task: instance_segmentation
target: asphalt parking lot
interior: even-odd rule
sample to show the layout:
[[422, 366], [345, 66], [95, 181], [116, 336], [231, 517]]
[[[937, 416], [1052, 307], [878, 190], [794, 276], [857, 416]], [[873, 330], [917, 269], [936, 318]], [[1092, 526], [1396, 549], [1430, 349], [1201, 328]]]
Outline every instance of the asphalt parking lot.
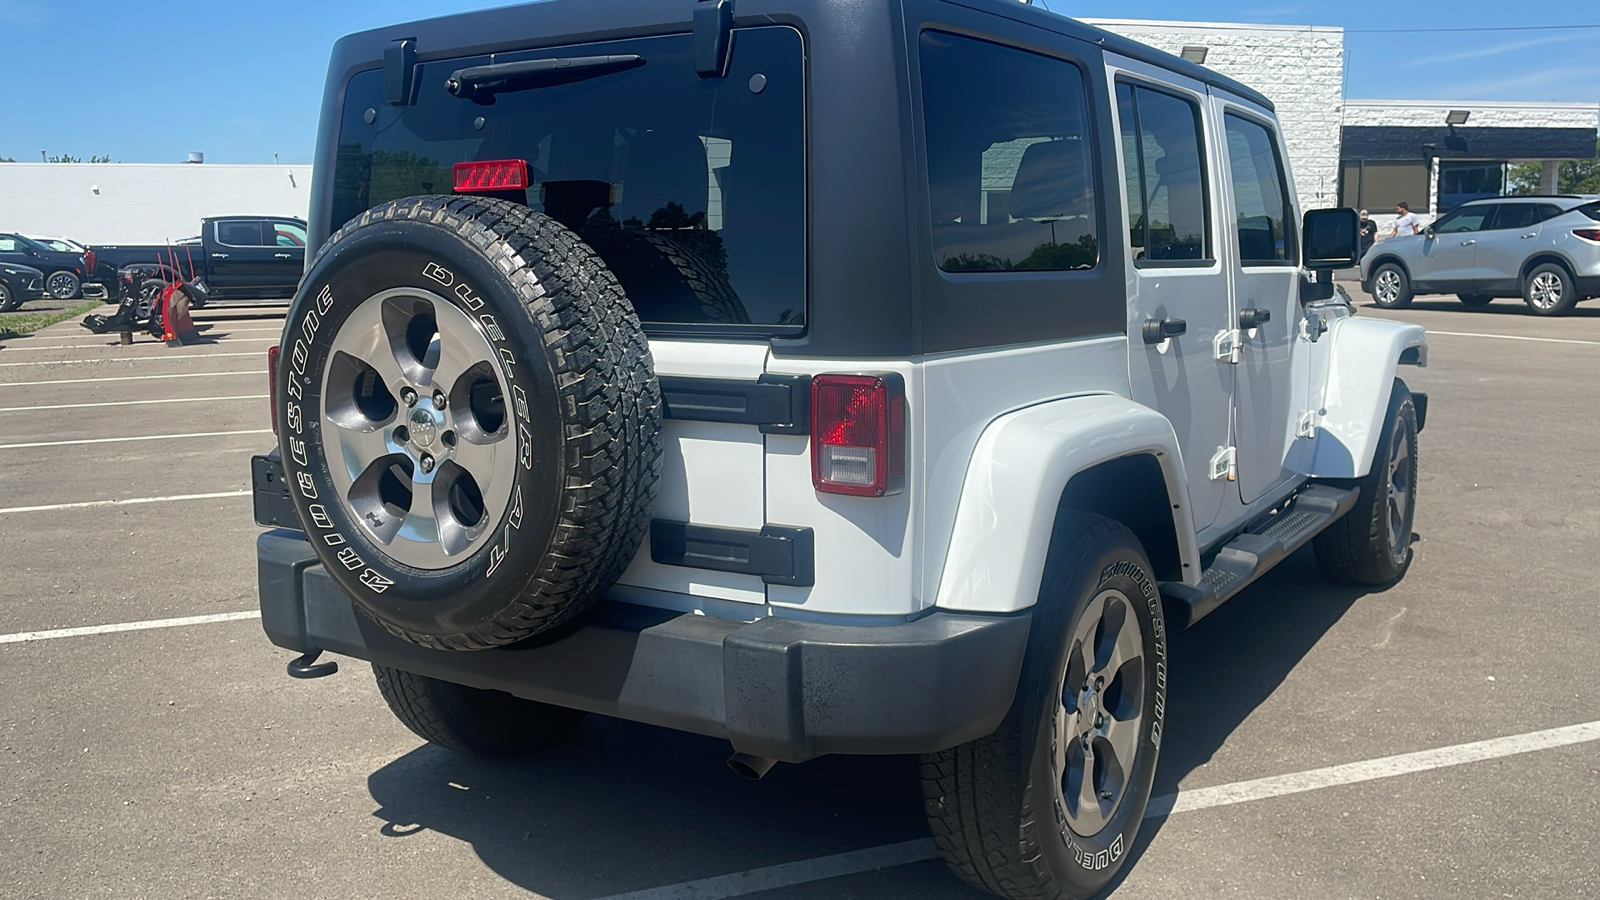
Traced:
[[[912, 758], [826, 758], [748, 783], [726, 771], [724, 743], [591, 716], [564, 746], [521, 762], [487, 764], [427, 747], [388, 715], [364, 663], [313, 682], [292, 681], [255, 620], [254, 526], [247, 493], [249, 455], [270, 446], [264, 354], [282, 325], [283, 304], [235, 304], [195, 312], [206, 343], [173, 351], [150, 340], [122, 348], [67, 321], [0, 351], [0, 895], [24, 897], [410, 897], [689, 898], [976, 898], [931, 857]], [[1404, 314], [1361, 308], [1361, 314], [1421, 322], [1432, 332], [1430, 368], [1402, 373], [1432, 400], [1421, 443], [1417, 559], [1402, 583], [1376, 593], [1323, 584], [1303, 553], [1172, 643], [1172, 687], [1156, 804], [1116, 898], [1536, 898], [1600, 896], [1600, 641], [1591, 564], [1600, 545], [1600, 488], [1590, 472], [1600, 432], [1593, 410], [1600, 367], [1600, 302], [1558, 321], [1533, 319], [1511, 300], [1468, 311], [1451, 298], [1424, 298]]]

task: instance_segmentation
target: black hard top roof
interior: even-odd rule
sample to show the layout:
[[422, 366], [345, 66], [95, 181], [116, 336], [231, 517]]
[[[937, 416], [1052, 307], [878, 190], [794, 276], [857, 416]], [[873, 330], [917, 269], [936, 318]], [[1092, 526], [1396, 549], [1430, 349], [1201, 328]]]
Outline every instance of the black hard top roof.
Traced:
[[[593, 23], [596, 7], [609, 8], [612, 34], [633, 30], [630, 26], [670, 22], [689, 22], [694, 5], [693, 0], [541, 0], [380, 28], [355, 34], [340, 41], [370, 46], [403, 37], [437, 34], [446, 23], [464, 26], [466, 30], [475, 31], [474, 25], [490, 26], [509, 17], [518, 17], [539, 11], [543, 33], [584, 33]], [[1258, 91], [1210, 69], [1120, 35], [1017, 0], [943, 0], [953, 4], [1000, 15], [1070, 37], [1100, 45], [1104, 50], [1146, 63], [1229, 92], [1269, 110], [1275, 109], [1271, 101]], [[653, 22], [630, 20], [629, 13], [649, 7]], [[431, 47], [419, 40], [419, 52], [430, 55]], [[837, 0], [838, 5], [853, 7], [857, 5], [846, 0]], [[736, 16], [744, 12], [735, 0]], [[456, 29], [442, 28], [446, 35]]]

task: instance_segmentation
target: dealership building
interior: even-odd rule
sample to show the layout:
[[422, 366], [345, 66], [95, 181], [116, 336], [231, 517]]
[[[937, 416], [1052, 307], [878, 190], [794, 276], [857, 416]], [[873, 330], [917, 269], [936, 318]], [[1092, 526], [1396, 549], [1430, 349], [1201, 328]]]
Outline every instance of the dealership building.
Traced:
[[[1335, 27], [1089, 19], [1091, 23], [1195, 61], [1260, 90], [1275, 103], [1294, 175], [1302, 208], [1345, 206], [1370, 209], [1380, 224], [1392, 219], [1394, 203], [1402, 201], [1427, 218], [1468, 200], [1503, 193], [1511, 163], [1540, 163], [1544, 192], [1554, 192], [1560, 160], [1593, 158], [1600, 112], [1596, 104], [1346, 99], [1344, 90], [1346, 67], [1343, 29]], [[90, 243], [159, 243], [195, 235], [202, 217], [226, 215], [307, 215], [311, 174], [309, 166], [177, 164], [163, 165], [0, 163], [0, 231], [68, 237]], [[719, 161], [708, 158], [708, 182], [715, 184]]]

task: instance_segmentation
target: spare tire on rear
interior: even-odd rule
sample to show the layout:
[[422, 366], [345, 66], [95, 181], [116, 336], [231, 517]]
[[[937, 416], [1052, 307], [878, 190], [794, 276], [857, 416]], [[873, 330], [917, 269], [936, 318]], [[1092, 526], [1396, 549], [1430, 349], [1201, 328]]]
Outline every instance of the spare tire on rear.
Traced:
[[364, 614], [400, 638], [435, 649], [482, 649], [509, 644], [565, 623], [591, 605], [620, 574], [641, 545], [655, 497], [661, 466], [660, 397], [646, 338], [626, 295], [594, 251], [567, 228], [522, 206], [493, 199], [429, 196], [386, 203], [349, 222], [320, 250], [290, 307], [279, 369], [276, 412], [287, 482], [310, 541], [324, 567]]

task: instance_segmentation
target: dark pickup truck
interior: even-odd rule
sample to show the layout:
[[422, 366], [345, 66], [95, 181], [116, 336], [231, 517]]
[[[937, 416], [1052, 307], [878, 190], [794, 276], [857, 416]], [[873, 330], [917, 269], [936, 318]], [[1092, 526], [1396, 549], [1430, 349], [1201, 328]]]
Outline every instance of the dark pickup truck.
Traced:
[[192, 306], [202, 306], [210, 299], [286, 299], [294, 294], [304, 267], [306, 243], [306, 223], [301, 219], [257, 216], [234, 216], [203, 219], [200, 237], [186, 239], [171, 245], [118, 245], [94, 247], [96, 263], [93, 280], [107, 285], [115, 298], [123, 285], [117, 273], [129, 265], [147, 265], [157, 267], [162, 278], [189, 281], [197, 288]]

